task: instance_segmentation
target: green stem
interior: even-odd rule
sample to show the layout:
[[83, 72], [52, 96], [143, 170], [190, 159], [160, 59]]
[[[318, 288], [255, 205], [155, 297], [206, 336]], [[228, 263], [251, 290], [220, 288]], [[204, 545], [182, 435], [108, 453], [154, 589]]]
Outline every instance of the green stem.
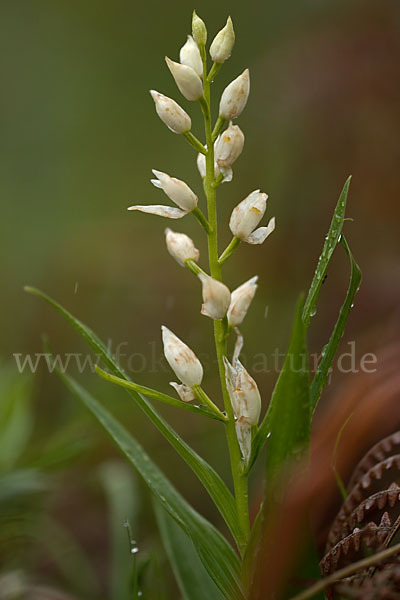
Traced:
[[238, 237], [234, 236], [233, 238], [221, 255], [219, 259], [219, 264], [222, 265], [234, 252], [240, 243], [240, 239]]
[[192, 259], [187, 259], [185, 262], [186, 267], [193, 273], [197, 276], [198, 274], [202, 273], [202, 274], [207, 276], [208, 274]]
[[216, 414], [219, 419], [225, 420], [226, 422], [227, 418], [213, 402], [202, 388], [200, 385], [193, 385], [192, 389], [198, 400], [202, 402]]
[[202, 143], [189, 131], [182, 134], [183, 136], [189, 143], [191, 145], [199, 152], [205, 155], [207, 151], [206, 150]]
[[[241, 538], [239, 542], [239, 550], [243, 554], [249, 537], [250, 529], [248, 505], [248, 487], [247, 474], [243, 472], [241, 454], [236, 435], [234, 415], [225, 381], [225, 371], [222, 357], [227, 354], [226, 329], [226, 320], [214, 320], [214, 331], [215, 343], [222, 393], [227, 420], [226, 425], [226, 433], [232, 472], [239, 525], [241, 529]], [[212, 130], [210, 104], [210, 78], [204, 77], [204, 100], [201, 104], [204, 117], [207, 149], [206, 160], [206, 175], [204, 179], [204, 189], [207, 200], [208, 214], [208, 221], [212, 230], [208, 235], [208, 246], [210, 275], [215, 279], [221, 281], [222, 277], [220, 265], [218, 261], [218, 237], [217, 222], [216, 189], [214, 185], [214, 149], [212, 137]], [[206, 73], [206, 65], [203, 72]]]
[[191, 211], [194, 216], [201, 225], [205, 230], [208, 233], [206, 234], [210, 233], [211, 229], [210, 225], [207, 220], [203, 212], [197, 207], [192, 211]]
[[223, 128], [226, 121], [225, 120], [223, 117], [219, 116], [217, 120], [214, 128], [212, 134], [212, 138], [214, 142]]

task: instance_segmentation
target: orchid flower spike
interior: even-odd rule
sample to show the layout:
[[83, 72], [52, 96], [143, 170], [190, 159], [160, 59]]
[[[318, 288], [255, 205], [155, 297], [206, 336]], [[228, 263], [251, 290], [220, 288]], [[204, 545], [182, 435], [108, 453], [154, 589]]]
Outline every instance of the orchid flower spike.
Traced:
[[213, 41], [210, 47], [210, 55], [213, 61], [217, 63], [222, 63], [226, 61], [231, 55], [232, 50], [235, 42], [235, 35], [232, 21], [231, 17], [228, 17], [225, 27], [218, 32]]
[[180, 63], [187, 66], [192, 68], [197, 74], [201, 79], [203, 76], [203, 64], [200, 53], [199, 48], [196, 42], [192, 36], [188, 35], [186, 42], [180, 51]]
[[167, 65], [176, 83], [178, 88], [185, 98], [190, 101], [195, 101], [200, 99], [203, 94], [203, 86], [200, 77], [192, 67], [173, 61], [167, 57], [165, 57]]
[[229, 325], [232, 327], [238, 327], [243, 321], [257, 289], [257, 284], [258, 276], [254, 276], [232, 292], [231, 296], [231, 300], [227, 315]]
[[231, 295], [227, 286], [221, 282], [209, 276], [199, 272], [198, 276], [202, 284], [203, 305], [201, 311], [202, 314], [216, 320], [222, 319], [226, 314], [230, 304]]
[[199, 360], [191, 349], [172, 332], [166, 327], [162, 325], [162, 337], [165, 357], [171, 368], [175, 373], [179, 380], [186, 386], [191, 388], [195, 385], [200, 385], [203, 377], [203, 368]]
[[243, 110], [247, 102], [250, 90], [250, 82], [249, 69], [247, 69], [228, 85], [223, 92], [221, 97], [219, 111], [219, 116], [226, 120], [231, 120], [237, 118]]
[[265, 214], [268, 195], [259, 191], [261, 190], [255, 190], [234, 208], [231, 215], [229, 226], [233, 235], [250, 244], [261, 244], [275, 230], [275, 217], [271, 218], [267, 226], [255, 229]]
[[152, 179], [151, 181], [155, 187], [162, 189], [166, 194], [179, 208], [162, 205], [135, 205], [128, 208], [128, 210], [136, 210], [147, 213], [154, 214], [168, 218], [177, 219], [182, 218], [197, 207], [198, 198], [184, 181], [171, 177], [167, 174], [157, 170], [152, 170], [157, 179]]
[[191, 130], [191, 120], [188, 114], [172, 99], [154, 90], [150, 90], [150, 93], [155, 103], [156, 111], [161, 120], [165, 123], [170, 130], [178, 134], [183, 134]]
[[192, 240], [186, 234], [175, 232], [168, 228], [165, 231], [166, 239], [166, 243], [168, 251], [171, 255], [181, 266], [185, 266], [185, 261], [190, 259], [197, 262], [199, 258], [199, 251], [195, 246]]

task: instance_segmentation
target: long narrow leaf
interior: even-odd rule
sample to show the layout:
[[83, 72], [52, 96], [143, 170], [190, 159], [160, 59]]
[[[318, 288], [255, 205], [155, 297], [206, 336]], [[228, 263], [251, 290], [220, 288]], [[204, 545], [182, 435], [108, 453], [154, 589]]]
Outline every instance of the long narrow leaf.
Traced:
[[229, 598], [244, 600], [239, 581], [239, 560], [233, 549], [222, 535], [203, 517], [195, 511], [179, 493], [133, 437], [100, 403], [69, 375], [58, 372], [61, 378], [74, 395], [80, 399], [94, 415], [135, 468], [162, 505], [189, 536], [197, 550], [198, 554], [209, 574], [221, 590]]
[[[204, 486], [220, 512], [231, 532], [235, 540], [240, 539], [240, 529], [238, 525], [236, 506], [232, 495], [224, 482], [211, 466], [196, 453], [159, 414], [150, 402], [142, 395], [131, 390], [128, 392], [153, 423], [191, 468]], [[43, 299], [56, 309], [76, 330], [102, 360], [112, 373], [130, 382], [130, 379], [123, 369], [118, 365], [109, 351], [95, 333], [54, 300], [36, 288], [26, 287], [25, 290]]]
[[267, 442], [267, 481], [274, 481], [282, 466], [288, 461], [301, 456], [309, 443], [311, 431], [311, 409], [310, 386], [305, 326], [302, 317], [302, 301], [298, 305], [290, 343], [283, 367], [273, 392], [267, 417], [270, 425], [270, 435]]
[[307, 328], [311, 318], [315, 311], [316, 302], [330, 261], [333, 253], [340, 239], [345, 216], [346, 205], [351, 176], [345, 181], [345, 183], [334, 212], [328, 233], [326, 237], [322, 252], [319, 258], [312, 282], [306, 299], [304, 304], [303, 313], [303, 319]]
[[224, 600], [224, 597], [214, 582], [210, 577], [199, 558], [191, 540], [162, 506], [155, 500], [154, 507], [161, 536], [165, 549], [173, 569], [178, 584], [184, 600], [202, 600], [206, 599], [219, 600]]
[[142, 394], [147, 397], [156, 399], [166, 404], [198, 414], [219, 420], [224, 421], [223, 415], [221, 413], [221, 418], [218, 418], [217, 414], [206, 407], [201, 407], [179, 400], [168, 395], [140, 385], [131, 382], [125, 379], [118, 377], [107, 372], [96, 366], [96, 371], [99, 376], [108, 381], [126, 389], [138, 393]]
[[305, 327], [302, 317], [302, 302], [299, 302], [293, 327], [289, 346], [283, 367], [277, 380], [267, 412], [253, 441], [253, 449], [250, 467], [253, 465], [264, 444], [268, 439], [267, 472], [268, 477], [274, 477], [281, 465], [296, 454], [300, 454], [308, 443], [310, 435], [311, 419], [311, 406], [308, 362]]
[[326, 384], [332, 363], [345, 329], [346, 324], [353, 304], [354, 298], [361, 284], [362, 276], [360, 269], [355, 261], [345, 238], [342, 235], [341, 242], [349, 258], [351, 267], [350, 281], [345, 300], [340, 310], [338, 319], [336, 323], [328, 343], [324, 348], [322, 352], [322, 358], [312, 382], [311, 387], [312, 410], [314, 411], [320, 398], [322, 391]]

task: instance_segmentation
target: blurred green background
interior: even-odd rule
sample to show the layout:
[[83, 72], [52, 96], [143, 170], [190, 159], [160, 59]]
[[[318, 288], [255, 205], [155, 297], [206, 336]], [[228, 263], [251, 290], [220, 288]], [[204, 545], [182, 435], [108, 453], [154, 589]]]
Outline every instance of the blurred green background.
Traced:
[[[129, 517], [143, 567], [148, 559], [147, 580], [159, 582], [149, 598], [177, 597], [173, 581], [165, 566], [146, 490], [125, 465], [96, 423], [41, 363], [35, 375], [19, 374], [13, 354], [42, 353], [42, 333], [46, 333], [56, 354], [88, 352], [76, 335], [47, 305], [23, 292], [23, 285], [35, 285], [57, 299], [104, 338], [127, 355], [121, 359], [137, 382], [167, 391], [171, 374], [161, 359], [160, 324], [166, 324], [196, 350], [207, 367], [206, 390], [217, 395], [217, 383], [211, 343], [212, 323], [200, 315], [200, 285], [167, 254], [162, 233], [167, 223], [161, 218], [125, 211], [130, 204], [163, 203], [163, 195], [149, 184], [152, 167], [183, 179], [201, 193], [201, 182], [195, 166], [195, 153], [158, 120], [148, 90], [154, 88], [174, 98], [193, 115], [193, 131], [201, 136], [200, 108], [181, 99], [164, 61], [165, 54], [176, 60], [190, 28], [192, 4], [173, 0], [169, 3], [90, 0], [2, 0], [0, 7], [0, 123], [1, 281], [1, 346], [0, 477], [0, 575], [11, 589], [45, 586], [81, 598], [130, 597], [116, 591], [116, 557], [126, 546], [128, 555], [119, 562], [120, 574], [130, 560], [123, 518]], [[344, 341], [355, 340], [358, 355], [372, 351], [398, 328], [400, 180], [400, 3], [388, 0], [314, 0], [217, 3], [207, 0], [195, 7], [208, 26], [210, 40], [231, 13], [237, 34], [236, 48], [215, 82], [214, 97], [247, 66], [251, 73], [251, 97], [239, 123], [246, 136], [245, 151], [235, 165], [233, 182], [219, 188], [221, 248], [231, 239], [227, 224], [232, 207], [256, 187], [269, 193], [268, 216], [276, 215], [277, 230], [262, 247], [242, 246], [225, 269], [227, 283], [233, 288], [256, 273], [260, 276], [260, 287], [243, 329], [246, 342], [244, 353], [267, 403], [277, 372], [260, 367], [276, 350], [285, 351], [297, 294], [307, 288], [340, 190], [349, 173], [352, 177], [346, 234], [365, 277]], [[180, 462], [126, 396], [87, 370], [78, 377], [126, 422], [187, 498], [218, 525], [218, 517], [190, 471]], [[165, 407], [159, 408], [204, 457], [213, 461], [228, 480], [227, 456], [218, 425]], [[346, 260], [338, 251], [326, 282], [310, 339], [312, 351], [325, 343], [345, 291], [348, 275]], [[192, 236], [205, 261], [205, 243], [197, 223], [190, 216], [171, 226]], [[338, 374], [325, 394], [325, 401], [342, 376]], [[251, 486], [257, 494], [261, 475], [256, 474]], [[125, 498], [125, 505], [115, 509], [114, 497]]]

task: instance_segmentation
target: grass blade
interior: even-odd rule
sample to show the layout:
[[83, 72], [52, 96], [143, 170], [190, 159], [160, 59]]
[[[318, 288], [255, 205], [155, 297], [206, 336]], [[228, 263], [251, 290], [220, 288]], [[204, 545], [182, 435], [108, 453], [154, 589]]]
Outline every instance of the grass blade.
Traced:
[[317, 405], [328, 378], [328, 374], [339, 345], [340, 341], [343, 336], [347, 321], [353, 304], [354, 298], [360, 286], [362, 278], [360, 269], [355, 261], [345, 238], [342, 235], [341, 242], [349, 258], [351, 267], [350, 277], [350, 281], [345, 300], [340, 310], [338, 319], [336, 323], [328, 343], [324, 348], [322, 352], [322, 357], [311, 385], [311, 390], [312, 410], [314, 411]]
[[244, 600], [239, 581], [239, 560], [233, 549], [222, 535], [203, 517], [193, 509], [158, 468], [141, 446], [125, 428], [90, 394], [70, 376], [59, 372], [59, 375], [72, 393], [82, 401], [97, 419], [120, 449], [136, 469], [162, 506], [175, 520], [191, 539], [206, 570], [224, 595], [228, 598], [236, 600]]
[[332, 255], [340, 239], [345, 216], [347, 199], [351, 176], [346, 180], [334, 212], [328, 233], [326, 237], [322, 252], [319, 258], [312, 282], [306, 299], [304, 304], [303, 313], [303, 319], [307, 328], [311, 318], [315, 311], [316, 304], [321, 287]]
[[[207, 491], [224, 519], [235, 540], [239, 540], [241, 535], [238, 525], [236, 506], [232, 495], [224, 482], [214, 469], [193, 450], [159, 414], [149, 401], [144, 396], [133, 391], [129, 390], [131, 396], [158, 429], [191, 468]], [[95, 333], [54, 300], [36, 288], [26, 287], [25, 290], [43, 299], [56, 309], [74, 328], [103, 361], [113, 374], [130, 382], [129, 377], [116, 362], [107, 348]]]

